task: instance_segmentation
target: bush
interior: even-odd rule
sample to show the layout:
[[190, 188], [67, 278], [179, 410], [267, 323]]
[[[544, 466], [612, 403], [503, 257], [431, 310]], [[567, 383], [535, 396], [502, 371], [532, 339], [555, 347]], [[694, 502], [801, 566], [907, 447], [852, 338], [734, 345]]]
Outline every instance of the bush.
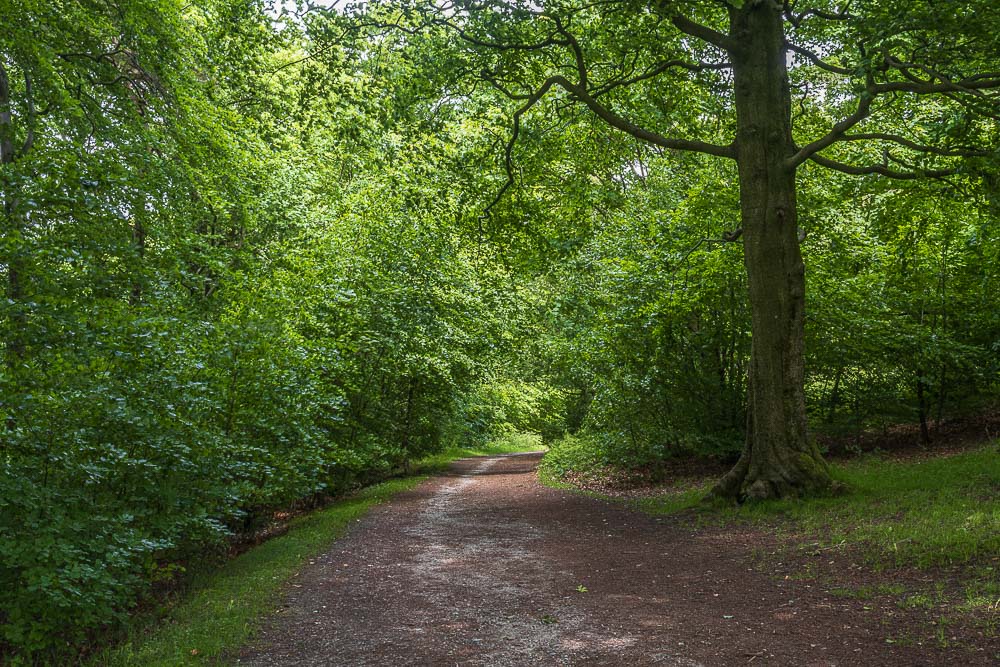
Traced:
[[598, 435], [587, 433], [569, 434], [551, 444], [540, 465], [540, 471], [543, 476], [558, 479], [571, 472], [588, 472], [610, 464], [612, 457], [606, 445], [606, 441]]

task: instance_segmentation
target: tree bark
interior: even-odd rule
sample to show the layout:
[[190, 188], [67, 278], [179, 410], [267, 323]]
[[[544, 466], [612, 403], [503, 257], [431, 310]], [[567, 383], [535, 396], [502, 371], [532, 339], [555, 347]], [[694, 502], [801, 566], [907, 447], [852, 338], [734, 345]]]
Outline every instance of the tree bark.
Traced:
[[774, 0], [749, 0], [731, 11], [731, 48], [737, 117], [737, 151], [745, 264], [748, 277], [752, 341], [749, 376], [747, 433], [745, 448], [737, 465], [715, 486], [714, 495], [744, 499], [761, 499], [822, 491], [832, 487], [828, 469], [816, 447], [808, 441], [804, 389], [804, 322], [805, 288], [804, 264], [800, 253], [797, 223], [795, 169], [787, 161], [796, 152], [791, 132], [791, 107], [781, 3]]

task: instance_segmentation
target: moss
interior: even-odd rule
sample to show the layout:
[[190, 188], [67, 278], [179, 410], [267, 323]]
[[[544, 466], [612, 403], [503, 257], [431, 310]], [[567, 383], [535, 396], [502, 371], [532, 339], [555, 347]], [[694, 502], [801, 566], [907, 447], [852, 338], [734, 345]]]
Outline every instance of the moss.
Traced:
[[800, 492], [807, 494], [824, 493], [830, 490], [833, 484], [833, 480], [830, 474], [829, 465], [815, 452], [814, 454], [803, 452], [796, 455], [796, 460], [799, 476], [803, 483], [798, 485]]

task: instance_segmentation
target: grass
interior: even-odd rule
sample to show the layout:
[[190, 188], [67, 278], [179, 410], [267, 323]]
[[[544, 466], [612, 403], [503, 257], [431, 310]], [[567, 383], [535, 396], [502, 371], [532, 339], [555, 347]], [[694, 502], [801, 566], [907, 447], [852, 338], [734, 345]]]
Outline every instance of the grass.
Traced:
[[906, 592], [906, 588], [902, 585], [898, 584], [881, 584], [876, 586], [862, 586], [857, 588], [845, 587], [834, 587], [829, 589], [828, 592], [835, 597], [849, 598], [863, 600], [872, 599], [876, 597], [888, 595], [897, 597], [902, 595]]
[[702, 502], [707, 495], [715, 480], [678, 492], [672, 492], [657, 496], [641, 499], [635, 502], [642, 511], [652, 514], [658, 514], [662, 515], [673, 514], [686, 510], [700, 508]]
[[[985, 448], [953, 456], [913, 462], [894, 462], [871, 457], [833, 468], [834, 477], [847, 485], [851, 492], [843, 496], [807, 499], [789, 499], [747, 504], [737, 508], [711, 508], [702, 511], [702, 519], [727, 521], [740, 520], [818, 537], [817, 548], [857, 546], [874, 566], [908, 565], [920, 568], [986, 562], [984, 573], [995, 578], [1000, 552], [1000, 458], [996, 444]], [[641, 510], [656, 514], [670, 514], [697, 507], [709, 486], [639, 501]]]
[[[869, 458], [835, 469], [834, 476], [849, 486], [850, 493], [841, 497], [775, 501], [746, 505], [730, 512], [734, 517], [766, 522], [778, 518], [798, 530], [819, 535], [827, 545], [858, 545], [872, 565], [907, 565], [922, 568], [989, 561], [1000, 555], [1000, 455], [994, 446], [957, 455], [915, 462], [895, 462]], [[984, 565], [995, 573], [997, 563]]]
[[373, 506], [417, 485], [429, 474], [440, 470], [453, 460], [469, 456], [492, 455], [542, 449], [538, 436], [514, 434], [483, 448], [452, 448], [421, 459], [412, 465], [413, 476], [389, 480], [366, 488], [323, 509], [292, 520], [287, 534], [270, 540], [215, 569], [195, 574], [186, 589], [161, 618], [139, 620], [126, 640], [99, 653], [91, 659], [90, 664], [111, 667], [141, 666], [146, 667], [217, 663], [246, 643], [250, 638], [259, 620], [276, 606], [282, 586], [310, 559], [321, 553], [354, 522], [358, 520]]

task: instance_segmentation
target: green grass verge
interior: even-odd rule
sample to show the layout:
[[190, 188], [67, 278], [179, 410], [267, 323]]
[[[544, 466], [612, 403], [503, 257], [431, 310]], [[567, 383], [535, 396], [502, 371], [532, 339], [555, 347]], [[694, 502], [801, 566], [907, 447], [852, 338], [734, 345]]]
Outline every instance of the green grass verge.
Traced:
[[833, 474], [851, 490], [846, 496], [802, 501], [787, 500], [743, 506], [736, 514], [746, 518], [764, 520], [778, 515], [808, 531], [823, 534], [828, 544], [860, 544], [873, 564], [910, 565], [920, 567], [969, 563], [1000, 555], [1000, 456], [995, 445], [980, 450], [917, 462], [895, 462], [876, 459], [865, 460], [836, 469]]
[[[636, 501], [638, 508], [651, 514], [672, 514], [686, 510], [697, 510], [700, 521], [713, 522], [745, 521], [796, 535], [808, 535], [821, 549], [837, 545], [857, 547], [874, 567], [908, 565], [922, 568], [945, 565], [980, 564], [988, 577], [995, 578], [1000, 565], [1000, 508], [1000, 442], [984, 448], [952, 456], [912, 462], [899, 462], [870, 457], [834, 467], [833, 476], [847, 485], [850, 491], [844, 496], [804, 499], [790, 499], [747, 504], [739, 507], [701, 505], [713, 481], [708, 479], [703, 486]], [[560, 478], [543, 464], [542, 481], [557, 486]]]
[[[707, 510], [703, 516], [779, 525], [794, 531], [815, 534], [827, 545], [860, 545], [873, 564], [925, 567], [968, 563], [1000, 554], [1000, 458], [996, 444], [982, 449], [956, 455], [914, 462], [896, 462], [870, 457], [833, 468], [833, 476], [848, 486], [849, 492], [842, 496], [805, 499], [789, 499], [747, 504], [737, 508], [714, 508]], [[642, 509], [654, 513], [671, 513], [698, 506], [704, 490], [699, 490], [649, 499], [641, 503]]]
[[170, 666], [208, 663], [241, 646], [247, 641], [258, 619], [273, 608], [282, 584], [310, 558], [320, 553], [353, 522], [374, 505], [418, 484], [422, 476], [390, 480], [367, 488], [357, 494], [318, 511], [292, 521], [288, 532], [240, 555], [216, 570], [195, 575], [182, 599], [172, 607], [163, 621], [154, 628], [137, 628], [126, 641], [96, 656], [92, 664], [110, 666]]
[[366, 488], [325, 508], [293, 520], [286, 534], [270, 540], [215, 569], [195, 574], [177, 601], [158, 622], [148, 619], [138, 622], [126, 640], [99, 653], [90, 660], [90, 664], [111, 667], [151, 667], [217, 663], [246, 643], [250, 638], [259, 620], [277, 604], [282, 585], [309, 559], [321, 553], [354, 522], [373, 506], [417, 485], [429, 474], [440, 470], [457, 458], [538, 450], [541, 444], [537, 437], [516, 434], [482, 448], [452, 448], [416, 461], [411, 467], [416, 475], [386, 481]]

